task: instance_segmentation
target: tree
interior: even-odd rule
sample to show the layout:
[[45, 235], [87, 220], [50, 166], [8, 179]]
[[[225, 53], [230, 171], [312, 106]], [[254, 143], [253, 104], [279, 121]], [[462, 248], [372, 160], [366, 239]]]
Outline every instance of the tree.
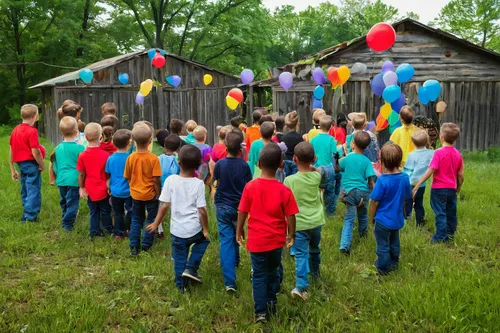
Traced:
[[365, 35], [374, 24], [381, 22], [386, 22], [391, 23], [399, 20], [399, 11], [394, 7], [383, 3], [382, 0], [377, 0], [373, 2], [370, 0], [345, 0], [342, 10], [349, 24], [349, 29], [358, 36]]

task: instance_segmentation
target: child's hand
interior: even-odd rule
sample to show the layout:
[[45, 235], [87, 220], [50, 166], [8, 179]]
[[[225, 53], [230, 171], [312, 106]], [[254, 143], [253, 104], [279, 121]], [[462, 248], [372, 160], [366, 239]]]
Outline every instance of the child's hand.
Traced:
[[17, 181], [19, 180], [19, 173], [18, 175], [17, 171], [13, 170], [11, 174], [12, 180]]
[[146, 231], [150, 233], [152, 233], [156, 231], [158, 226], [154, 223], [150, 224], [146, 226]]
[[209, 234], [208, 230], [203, 230], [203, 234], [206, 240], [207, 238], [208, 240]]
[[289, 235], [287, 237], [287, 247], [288, 249], [292, 247], [294, 244], [295, 238], [294, 234], [293, 236]]
[[81, 198], [86, 199], [88, 198], [88, 194], [87, 192], [84, 188], [80, 188], [80, 196]]
[[42, 165], [40, 167], [40, 164], [38, 170], [40, 171], [38, 172], [43, 172], [45, 169], [45, 165], [44, 164]]
[[419, 188], [415, 187], [414, 188], [412, 191], [412, 198], [414, 199]]
[[237, 241], [239, 245], [243, 247], [244, 245], [245, 239], [244, 241], [244, 237], [243, 235], [239, 235], [241, 236], [237, 237]]

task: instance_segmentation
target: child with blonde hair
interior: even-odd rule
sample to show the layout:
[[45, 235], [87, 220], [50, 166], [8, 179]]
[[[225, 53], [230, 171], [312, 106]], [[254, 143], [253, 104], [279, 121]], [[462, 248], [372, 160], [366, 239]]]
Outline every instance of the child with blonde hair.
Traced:
[[292, 111], [285, 116], [285, 125], [288, 131], [282, 138], [282, 142], [287, 146], [287, 151], [285, 152], [284, 163], [284, 170], [286, 177], [290, 176], [298, 172], [297, 166], [294, 161], [294, 150], [297, 145], [303, 141], [302, 135], [297, 131], [299, 126], [299, 120], [297, 111]]
[[[320, 133], [320, 119], [325, 116], [326, 116], [326, 112], [322, 109], [318, 108], [312, 110], [313, 114], [312, 116], [313, 122], [313, 128], [308, 132], [307, 137], [307, 141], [310, 142]], [[333, 125], [333, 120], [332, 123]]]
[[210, 176], [210, 169], [209, 164], [211, 160], [212, 149], [209, 145], [205, 143], [207, 138], [207, 131], [205, 127], [201, 126], [197, 126], [193, 131], [193, 136], [195, 139], [194, 147], [195, 145], [200, 151], [202, 155], [202, 160], [201, 165], [197, 172], [199, 178], [204, 181], [208, 180]]
[[194, 136], [194, 131], [198, 125], [197, 124], [194, 120], [188, 120], [185, 125], [186, 131], [187, 131], [187, 135], [184, 139], [185, 142], [189, 144], [195, 144], [196, 142], [196, 140]]
[[400, 118], [402, 126], [394, 130], [394, 131], [390, 137], [391, 142], [400, 146], [403, 152], [402, 164], [400, 165], [403, 167], [407, 160], [408, 156], [415, 148], [411, 138], [417, 127], [412, 124], [414, 116], [413, 110], [408, 106], [402, 106], [400, 113]]

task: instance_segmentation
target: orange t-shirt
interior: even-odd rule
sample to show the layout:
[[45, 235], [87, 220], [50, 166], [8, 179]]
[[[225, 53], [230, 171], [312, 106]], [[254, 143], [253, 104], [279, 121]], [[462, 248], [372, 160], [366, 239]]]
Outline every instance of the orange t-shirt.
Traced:
[[247, 159], [248, 157], [248, 153], [253, 142], [261, 138], [260, 126], [258, 125], [251, 125], [253, 126], [247, 128], [246, 131], [246, 136], [245, 141], [247, 153]]
[[131, 196], [134, 200], [143, 201], [148, 201], [154, 199], [156, 196], [153, 177], [162, 177], [162, 172], [159, 159], [156, 155], [149, 152], [142, 153], [134, 152], [127, 159], [124, 172], [124, 178], [129, 179], [130, 191]]

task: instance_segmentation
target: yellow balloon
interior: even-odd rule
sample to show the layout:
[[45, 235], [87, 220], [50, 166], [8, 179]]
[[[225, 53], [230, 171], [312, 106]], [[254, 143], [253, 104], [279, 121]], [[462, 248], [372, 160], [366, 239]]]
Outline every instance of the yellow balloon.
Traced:
[[337, 72], [340, 81], [340, 85], [344, 85], [350, 77], [351, 74], [349, 68], [346, 66], [343, 66], [339, 67]]
[[390, 103], [386, 103], [381, 107], [380, 112], [380, 113], [384, 119], [388, 119], [392, 111], [392, 107]]
[[239, 103], [237, 100], [230, 96], [226, 96], [226, 103], [229, 109], [234, 110], [238, 107]]
[[208, 86], [211, 82], [212, 82], [213, 78], [210, 74], [206, 74], [205, 76], [204, 74], [203, 81], [204, 79], [204, 84]]
[[153, 85], [153, 81], [150, 79], [143, 81], [140, 86], [140, 91], [143, 96], [148, 96], [152, 89]]

